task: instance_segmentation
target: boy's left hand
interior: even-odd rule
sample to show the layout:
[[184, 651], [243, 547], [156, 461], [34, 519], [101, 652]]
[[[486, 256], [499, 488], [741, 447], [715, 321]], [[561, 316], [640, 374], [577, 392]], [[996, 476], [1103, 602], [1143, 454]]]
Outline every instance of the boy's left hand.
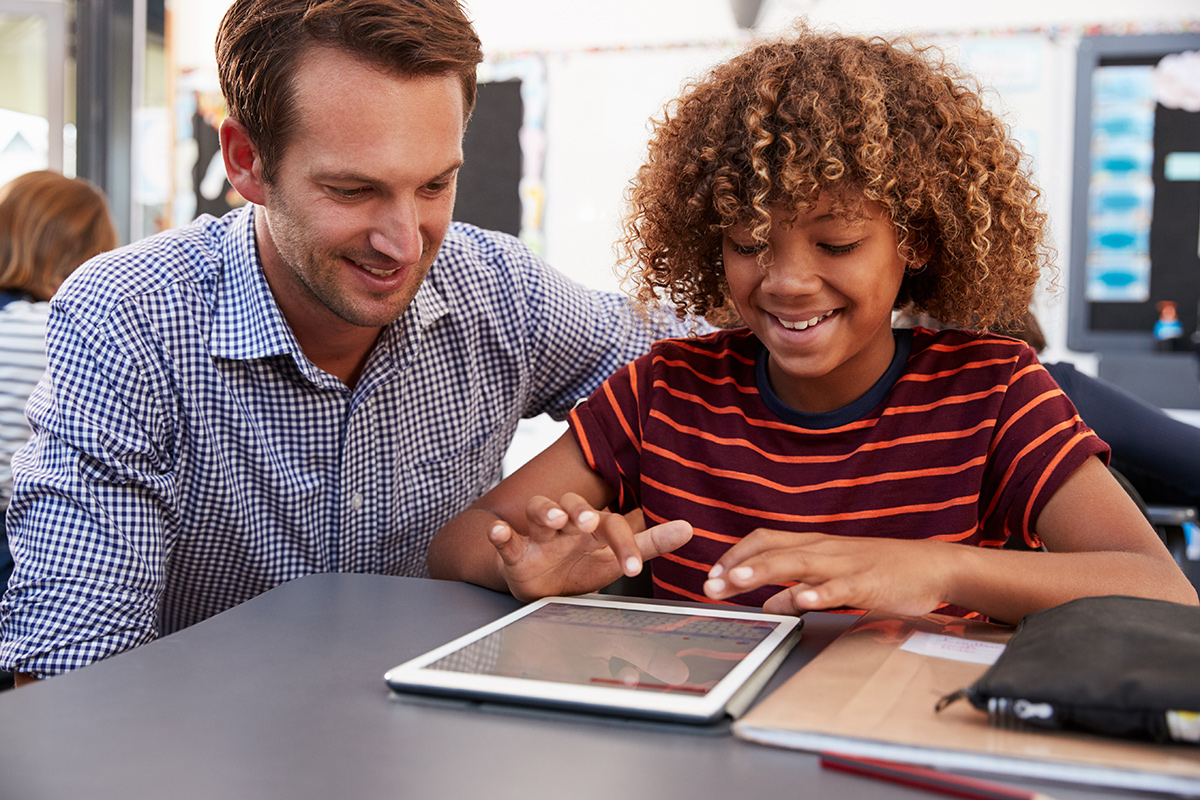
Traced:
[[876, 609], [916, 617], [933, 611], [947, 596], [945, 560], [955, 555], [946, 543], [843, 536], [758, 529], [729, 549], [713, 567], [704, 586], [705, 595], [717, 601], [767, 585], [797, 582], [769, 599], [762, 607], [768, 613], [795, 614], [837, 607]]

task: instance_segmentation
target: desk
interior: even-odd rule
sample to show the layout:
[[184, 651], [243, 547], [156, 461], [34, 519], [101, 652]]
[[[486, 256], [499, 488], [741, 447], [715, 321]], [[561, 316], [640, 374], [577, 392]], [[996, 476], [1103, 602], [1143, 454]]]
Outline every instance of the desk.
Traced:
[[[499, 713], [399, 700], [383, 684], [384, 671], [516, 608], [514, 599], [470, 585], [370, 575], [315, 575], [286, 584], [200, 624], [85, 669], [0, 695], [0, 799], [72, 798], [266, 800], [405, 798], [590, 800], [772, 798], [914, 798], [928, 796], [911, 789], [820, 769], [814, 755], [746, 743], [726, 735], [667, 730], [663, 727], [553, 715]], [[808, 661], [855, 619], [848, 615], [809, 614], [800, 645], [787, 659], [774, 685]], [[1038, 788], [1060, 800], [1132, 795], [1008, 779], [1006, 783]]]

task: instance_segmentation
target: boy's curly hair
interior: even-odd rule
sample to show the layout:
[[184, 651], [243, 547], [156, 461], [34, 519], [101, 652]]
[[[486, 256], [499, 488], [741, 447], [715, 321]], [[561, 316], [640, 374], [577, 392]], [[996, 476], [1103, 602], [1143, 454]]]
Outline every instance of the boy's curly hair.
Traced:
[[1038, 209], [1038, 194], [1003, 123], [984, 106], [978, 92], [934, 51], [904, 42], [823, 34], [803, 28], [787, 39], [759, 44], [690, 85], [656, 123], [647, 158], [626, 194], [631, 206], [621, 242], [629, 281], [644, 304], [668, 298], [681, 314], [705, 315], [718, 324], [735, 320], [721, 259], [723, 232], [735, 224], [746, 224], [757, 242], [766, 242], [772, 205], [805, 210], [828, 190], [839, 213], [856, 214], [862, 197], [880, 205], [896, 227], [902, 256], [911, 263], [918, 253], [931, 253], [924, 267], [906, 272], [896, 304], [928, 313], [944, 323], [986, 329], [1005, 328], [1022, 319], [1049, 251], [1044, 242], [1045, 215]]

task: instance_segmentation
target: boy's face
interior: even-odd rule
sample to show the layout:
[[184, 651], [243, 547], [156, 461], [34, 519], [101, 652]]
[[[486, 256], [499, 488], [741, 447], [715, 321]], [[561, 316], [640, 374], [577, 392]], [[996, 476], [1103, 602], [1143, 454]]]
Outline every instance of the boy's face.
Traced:
[[[875, 203], [865, 203], [857, 219], [832, 215], [832, 199], [824, 195], [811, 210], [794, 213], [784, 208], [774, 208], [767, 245], [755, 245], [746, 227], [732, 227], [723, 238], [723, 260], [731, 297], [743, 319], [769, 350], [768, 372], [773, 390], [788, 405], [803, 412], [820, 413], [838, 409], [862, 396], [885, 372], [895, 352], [890, 318], [907, 263], [899, 256], [896, 229]], [[760, 250], [765, 257], [765, 268], [759, 264]]]
[[350, 327], [375, 328], [390, 324], [406, 310], [431, 265], [448, 228], [454, 204], [457, 171], [462, 162], [463, 104], [461, 85], [455, 75], [409, 78], [394, 75], [331, 48], [314, 48], [300, 59], [294, 81], [297, 123], [280, 160], [275, 180], [265, 186], [266, 237], [260, 234], [261, 259], [271, 290], [293, 330], [334, 332]]

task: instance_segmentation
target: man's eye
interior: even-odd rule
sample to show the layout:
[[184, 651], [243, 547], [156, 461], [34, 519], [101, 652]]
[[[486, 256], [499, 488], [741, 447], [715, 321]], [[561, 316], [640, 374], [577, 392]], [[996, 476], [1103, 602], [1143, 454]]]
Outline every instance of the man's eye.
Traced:
[[362, 196], [368, 191], [367, 187], [355, 187], [351, 188], [339, 187], [330, 187], [331, 192], [340, 198], [347, 199], [355, 199]]

